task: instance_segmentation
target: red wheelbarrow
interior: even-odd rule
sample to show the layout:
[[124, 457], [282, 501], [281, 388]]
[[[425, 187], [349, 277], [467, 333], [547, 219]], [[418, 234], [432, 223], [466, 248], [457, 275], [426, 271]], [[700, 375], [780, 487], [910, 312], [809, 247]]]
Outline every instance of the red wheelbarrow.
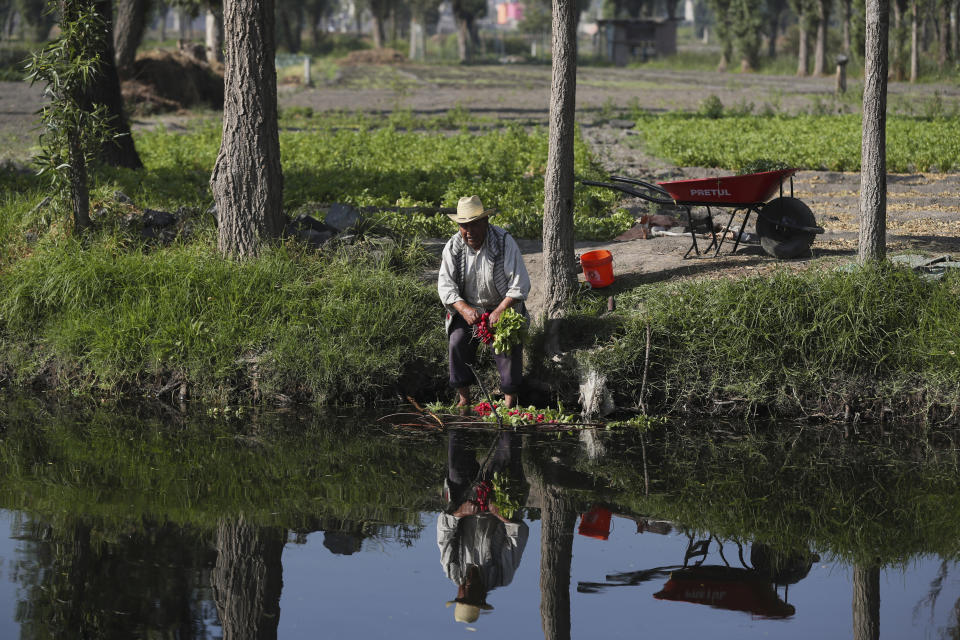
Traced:
[[[757, 216], [756, 230], [765, 253], [777, 258], [793, 258], [807, 255], [816, 235], [824, 231], [816, 222], [815, 216], [806, 204], [794, 197], [792, 177], [797, 169], [785, 169], [744, 175], [654, 183], [611, 175], [610, 182], [582, 181], [582, 184], [610, 188], [659, 205], [681, 206], [686, 210], [692, 242], [684, 257], [694, 251], [697, 256], [707, 253], [715, 247], [714, 257], [719, 254], [726, 234], [730, 228], [737, 213], [744, 212], [744, 218], [735, 236], [735, 242], [732, 252], [736, 251], [752, 212]], [[705, 206], [712, 240], [705, 250], [701, 251], [694, 231], [691, 211], [694, 206]], [[728, 208], [732, 209], [723, 234], [719, 239], [714, 229], [712, 208]], [[790, 196], [783, 196], [783, 181], [790, 178]], [[771, 199], [779, 190], [779, 197]]]

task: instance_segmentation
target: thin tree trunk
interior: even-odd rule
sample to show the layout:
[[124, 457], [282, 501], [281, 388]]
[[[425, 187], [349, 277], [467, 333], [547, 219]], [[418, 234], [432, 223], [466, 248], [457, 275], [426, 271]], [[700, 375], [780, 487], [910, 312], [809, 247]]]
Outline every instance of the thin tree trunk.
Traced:
[[217, 560], [211, 575], [211, 585], [223, 633], [224, 640], [267, 640], [276, 638], [280, 612], [279, 602], [282, 589], [282, 565], [281, 558], [285, 537], [283, 530], [261, 528], [250, 525], [242, 517], [235, 521], [220, 521], [216, 534]]
[[881, 260], [885, 257], [886, 215], [886, 178], [885, 133], [887, 90], [887, 48], [889, 24], [889, 0], [866, 0], [866, 34], [862, 134], [861, 171], [861, 188], [859, 210], [858, 260], [862, 263], [874, 260]]
[[919, 71], [918, 64], [918, 53], [918, 4], [917, 0], [911, 0], [911, 49], [910, 72], [910, 82], [913, 83], [917, 80]]
[[901, 81], [904, 79], [905, 73], [903, 58], [903, 50], [905, 34], [903, 26], [903, 13], [905, 9], [902, 7], [899, 0], [887, 0], [888, 8], [888, 32], [889, 30], [889, 6], [892, 4], [894, 14], [893, 33], [893, 51], [888, 51], [888, 64], [894, 80]]
[[[551, 88], [548, 156], [545, 177], [545, 191], [543, 233], [544, 270], [543, 279], [546, 295], [545, 317], [551, 321], [563, 315], [565, 306], [576, 286], [574, 262], [573, 187], [574, 114], [576, 86], [576, 39], [574, 13], [576, 9], [576, 0], [554, 0], [552, 8], [552, 84]], [[548, 325], [548, 335], [559, 336]], [[551, 348], [556, 349], [559, 345], [554, 342]]]
[[123, 110], [123, 102], [113, 48], [113, 13], [111, 0], [96, 0], [95, 7], [106, 26], [107, 37], [101, 38], [98, 54], [101, 61], [99, 72], [86, 93], [83, 108], [91, 112], [98, 105], [105, 105], [112, 130], [118, 137], [103, 143], [99, 156], [102, 161], [113, 166], [138, 169], [143, 166], [133, 142], [129, 125]]
[[850, 55], [852, 44], [852, 38], [851, 34], [852, 30], [852, 0], [843, 0], [843, 8], [844, 12], [842, 38], [843, 52], [848, 56]]
[[207, 9], [205, 17], [205, 49], [207, 62], [211, 64], [223, 62], [223, 20], [222, 11], [219, 7], [215, 8], [211, 5]]
[[211, 179], [211, 186], [218, 214], [218, 248], [221, 254], [240, 258], [256, 256], [271, 238], [278, 236], [282, 228], [282, 176], [278, 133], [273, 0], [227, 0], [224, 5], [225, 49], [225, 92], [222, 142]]
[[160, 3], [160, 7], [158, 12], [160, 17], [160, 41], [165, 43], [167, 34], [166, 32], [167, 26], [167, 19], [169, 12], [169, 7], [164, 3]]
[[853, 569], [853, 596], [852, 600], [853, 620], [853, 640], [878, 640], [880, 636], [879, 618], [880, 610], [880, 603], [879, 568], [855, 565]]
[[768, 42], [768, 57], [772, 60], [776, 58], [776, 46], [777, 34], [779, 30], [780, 15], [778, 12], [771, 15], [769, 24], [770, 32], [770, 36]]
[[542, 491], [543, 501], [541, 512], [541, 549], [540, 582], [541, 600], [540, 604], [541, 620], [545, 640], [569, 640], [571, 636], [570, 588], [573, 540], [576, 515], [568, 498], [564, 496], [562, 489], [548, 484]]
[[951, 37], [953, 48], [953, 60], [960, 60], [960, 0], [954, 0], [950, 21]]
[[466, 63], [470, 61], [471, 53], [469, 25], [466, 18], [457, 18], [457, 35], [458, 55], [460, 63]]
[[829, 73], [826, 54], [830, 4], [830, 0], [818, 0], [817, 6], [818, 18], [814, 63], [814, 76], [823, 76]]
[[950, 0], [940, 0], [938, 10], [938, 66], [941, 71], [945, 70], [947, 65], [951, 58], [950, 25], [950, 17], [951, 13]]
[[385, 31], [382, 16], [375, 14], [373, 16], [373, 44], [375, 49], [380, 49], [384, 47], [385, 35]]
[[807, 29], [802, 26], [803, 20], [802, 15], [800, 19], [801, 25], [799, 28], [798, 47], [798, 64], [796, 76], [806, 76], [808, 73], [809, 62], [808, 35]]
[[410, 60], [419, 61], [423, 61], [425, 57], [425, 29], [422, 17], [411, 15], [410, 22], [410, 43], [409, 56]]
[[70, 193], [74, 224], [74, 234], [79, 235], [91, 226], [91, 221], [89, 215], [89, 190], [86, 163], [77, 134], [70, 134], [68, 143], [70, 163], [69, 173]]
[[115, 62], [119, 73], [125, 77], [134, 63], [137, 49], [142, 39], [146, 25], [147, 0], [118, 0], [116, 22], [114, 30]]

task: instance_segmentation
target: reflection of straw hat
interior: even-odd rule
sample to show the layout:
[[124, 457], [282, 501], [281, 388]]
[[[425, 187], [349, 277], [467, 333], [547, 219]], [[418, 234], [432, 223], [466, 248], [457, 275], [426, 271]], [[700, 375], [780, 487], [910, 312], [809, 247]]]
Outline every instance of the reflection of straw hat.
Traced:
[[468, 623], [474, 623], [478, 618], [481, 610], [488, 611], [493, 610], [493, 606], [484, 602], [479, 605], [454, 600], [446, 603], [447, 607], [455, 603], [454, 617], [457, 622]]
[[459, 199], [456, 214], [447, 214], [450, 219], [459, 224], [465, 224], [491, 215], [495, 213], [495, 209], [484, 209], [479, 196], [474, 195], [467, 197], [463, 197]]

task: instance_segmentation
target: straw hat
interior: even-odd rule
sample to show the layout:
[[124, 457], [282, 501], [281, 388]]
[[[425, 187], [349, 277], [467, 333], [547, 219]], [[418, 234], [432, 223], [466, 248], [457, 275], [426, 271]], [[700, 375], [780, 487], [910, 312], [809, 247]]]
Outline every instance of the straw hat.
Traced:
[[474, 622], [478, 619], [481, 610], [488, 611], [493, 609], [493, 606], [485, 603], [478, 605], [455, 601], [446, 602], [447, 607], [455, 603], [454, 617], [456, 621], [469, 624]]
[[450, 219], [459, 224], [464, 224], [495, 214], [495, 209], [484, 209], [479, 196], [474, 195], [467, 197], [461, 197], [458, 202], [456, 214], [447, 214]]

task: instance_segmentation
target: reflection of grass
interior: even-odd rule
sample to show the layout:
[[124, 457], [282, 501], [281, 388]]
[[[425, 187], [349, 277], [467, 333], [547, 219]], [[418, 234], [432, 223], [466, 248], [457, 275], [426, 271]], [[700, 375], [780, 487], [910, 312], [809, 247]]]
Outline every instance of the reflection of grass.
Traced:
[[[212, 528], [220, 518], [241, 514], [254, 525], [309, 529], [312, 522], [325, 518], [390, 525], [419, 525], [419, 512], [433, 507], [436, 494], [432, 490], [443, 476], [443, 448], [431, 440], [412, 447], [393, 437], [371, 437], [367, 426], [330, 417], [308, 422], [281, 419], [276, 415], [262, 415], [239, 422], [194, 417], [175, 426], [122, 411], [98, 409], [74, 412], [46, 408], [31, 400], [5, 401], [3, 408], [6, 430], [0, 446], [0, 505], [6, 509], [26, 509], [43, 515], [77, 514], [119, 527], [149, 519]], [[47, 415], [42, 424], [36, 421], [37, 410]]]

